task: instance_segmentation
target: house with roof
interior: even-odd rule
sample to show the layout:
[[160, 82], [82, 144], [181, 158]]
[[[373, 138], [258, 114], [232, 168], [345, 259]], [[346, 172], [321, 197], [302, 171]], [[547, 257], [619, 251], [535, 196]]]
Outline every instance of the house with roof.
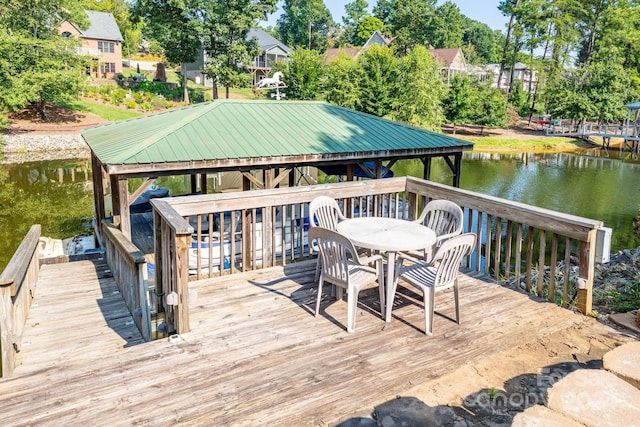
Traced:
[[113, 77], [122, 72], [122, 46], [123, 38], [114, 17], [111, 13], [105, 12], [86, 10], [89, 22], [89, 27], [84, 30], [80, 29], [77, 25], [69, 21], [63, 21], [58, 29], [58, 33], [65, 37], [73, 37], [78, 39], [82, 42], [77, 51], [78, 54], [89, 56], [94, 60], [89, 74], [95, 77], [109, 78]]
[[[270, 74], [274, 63], [281, 60], [285, 60], [292, 54], [292, 50], [284, 44], [263, 30], [258, 28], [251, 28], [246, 36], [247, 40], [256, 39], [261, 52], [249, 63], [245, 65], [247, 69], [253, 76], [253, 84], [256, 85]], [[213, 84], [211, 79], [205, 75], [204, 70], [209, 61], [209, 57], [204, 49], [201, 49], [195, 61], [191, 63], [186, 64], [186, 72], [187, 78], [198, 84], [202, 84], [206, 86], [212, 86]]]
[[500, 64], [487, 64], [484, 68], [484, 72], [490, 76], [492, 87], [509, 90], [511, 86], [517, 84], [522, 86], [522, 89], [528, 92], [535, 92], [538, 84], [538, 76], [535, 70], [532, 69], [522, 62], [516, 62], [513, 67], [513, 78], [511, 72], [511, 66], [507, 65], [504, 70], [498, 83], [498, 77], [500, 68]]
[[[430, 48], [429, 51], [432, 56], [440, 65], [440, 73], [447, 83], [457, 74], [467, 74], [467, 65], [461, 48], [446, 48], [440, 49]], [[328, 49], [325, 54], [325, 63], [329, 63], [335, 60], [339, 56], [343, 54], [353, 59], [357, 58], [361, 53], [366, 51], [371, 46], [375, 44], [387, 47], [391, 45], [394, 39], [387, 37], [377, 29], [361, 48], [351, 47], [334, 48]]]
[[333, 61], [343, 54], [353, 59], [357, 58], [361, 53], [366, 51], [370, 47], [375, 44], [387, 47], [391, 45], [393, 39], [386, 37], [380, 30], [376, 30], [362, 47], [350, 47], [330, 48], [325, 51], [325, 63], [329, 63]]
[[451, 79], [456, 75], [467, 75], [467, 65], [462, 50], [459, 48], [430, 48], [429, 52], [432, 56], [440, 65], [440, 74], [447, 83], [450, 83]]

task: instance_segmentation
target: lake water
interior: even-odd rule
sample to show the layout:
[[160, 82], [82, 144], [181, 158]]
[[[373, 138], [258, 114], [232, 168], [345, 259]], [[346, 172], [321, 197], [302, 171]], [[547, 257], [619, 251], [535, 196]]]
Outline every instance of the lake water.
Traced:
[[[640, 207], [640, 160], [627, 153], [615, 151], [587, 150], [578, 154], [561, 153], [547, 154], [492, 154], [472, 152], [464, 155], [462, 169], [461, 188], [602, 221], [613, 230], [612, 251], [640, 247], [640, 237], [633, 233], [633, 221]], [[83, 231], [83, 227], [93, 216], [93, 202], [90, 161], [71, 159], [55, 161], [0, 165], [0, 270], [4, 269], [13, 253], [32, 224], [42, 223], [42, 235], [58, 238], [69, 237]], [[393, 168], [395, 175], [422, 176], [422, 164], [418, 160], [398, 162]], [[432, 164], [432, 180], [446, 184], [451, 184], [451, 172], [442, 160]], [[191, 180], [181, 178], [163, 178], [163, 184], [174, 194], [185, 194]]]

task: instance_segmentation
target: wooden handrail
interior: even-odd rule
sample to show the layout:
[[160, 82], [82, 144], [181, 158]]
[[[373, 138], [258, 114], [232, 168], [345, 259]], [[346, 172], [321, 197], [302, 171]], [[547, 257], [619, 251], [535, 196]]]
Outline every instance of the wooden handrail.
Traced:
[[[467, 263], [469, 267], [493, 276], [499, 281], [506, 280], [523, 281], [527, 289], [554, 302], [556, 289], [562, 291], [561, 304], [566, 306], [573, 297], [570, 287], [578, 288], [575, 300], [578, 310], [588, 314], [591, 310], [591, 292], [595, 259], [595, 236], [602, 222], [524, 204], [411, 177], [394, 178], [219, 194], [212, 194], [153, 200], [156, 244], [157, 275], [162, 276], [163, 292], [175, 291], [187, 301], [187, 279], [184, 271], [195, 270], [195, 278], [202, 278], [203, 264], [207, 266], [209, 275], [213, 274], [211, 267], [216, 261], [215, 274], [221, 275], [295, 261], [309, 256], [308, 242], [304, 241], [303, 225], [309, 202], [319, 195], [329, 195], [342, 202], [345, 216], [394, 216], [406, 219], [415, 219], [421, 211], [421, 207], [432, 199], [445, 199], [453, 201], [465, 209], [465, 230], [478, 233], [479, 244]], [[578, 258], [579, 280], [570, 279], [568, 265]], [[217, 244], [214, 259], [211, 250], [202, 251], [200, 241]], [[188, 259], [190, 250], [197, 259], [197, 266], [189, 266]], [[564, 284], [556, 283], [555, 273], [564, 273]], [[191, 233], [194, 233], [195, 249], [191, 249]], [[201, 263], [206, 252], [209, 258]], [[550, 269], [551, 279], [545, 276]], [[565, 269], [560, 269], [559, 258]], [[186, 311], [186, 305], [177, 309]]]
[[16, 363], [16, 353], [20, 351], [22, 332], [24, 328], [34, 294], [39, 272], [39, 254], [38, 247], [41, 230], [41, 225], [33, 225], [15, 252], [4, 271], [0, 275], [0, 346], [2, 373], [3, 377], [12, 376]]
[[102, 229], [106, 258], [120, 292], [131, 315], [143, 338], [147, 341], [151, 341], [151, 317], [148, 298], [147, 263], [145, 256], [133, 243], [129, 241], [121, 231], [109, 221], [102, 221]]

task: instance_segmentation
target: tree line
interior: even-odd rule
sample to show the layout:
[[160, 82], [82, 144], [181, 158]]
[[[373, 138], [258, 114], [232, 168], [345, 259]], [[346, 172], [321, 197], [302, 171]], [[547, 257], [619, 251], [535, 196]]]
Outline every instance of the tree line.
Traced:
[[[576, 120], [616, 121], [625, 118], [624, 104], [639, 96], [640, 47], [637, 42], [640, 30], [640, 0], [501, 0], [499, 10], [510, 19], [503, 33], [465, 16], [451, 0], [438, 5], [436, 0], [377, 0], [375, 4], [362, 0], [347, 2], [341, 24], [335, 23], [323, 0], [284, 0], [276, 26], [265, 29], [295, 51], [290, 61], [275, 67], [284, 72], [289, 98], [319, 99], [435, 130], [444, 122], [488, 126], [503, 126], [507, 116], [507, 103], [522, 116], [546, 113]], [[2, 0], [0, 11], [0, 106], [2, 113], [19, 110], [27, 104], [40, 105], [44, 113], [45, 101], [56, 101], [75, 96], [84, 78], [82, 58], [70, 54], [69, 43], [57, 35], [56, 28], [66, 18], [82, 27], [87, 24], [83, 9], [112, 12], [124, 37], [123, 52], [135, 51], [143, 38], [153, 42], [171, 64], [185, 66], [204, 49], [209, 60], [202, 71], [214, 81], [214, 98], [219, 97], [218, 88], [240, 87], [251, 84], [244, 65], [260, 52], [254, 39], [247, 40], [248, 29], [258, 26], [277, 10], [276, 0], [80, 0]], [[438, 65], [428, 53], [427, 48], [460, 47], [470, 65], [499, 64], [499, 75], [514, 83], [496, 90], [473, 76], [458, 76], [446, 85], [438, 76]], [[390, 48], [371, 48], [354, 59], [342, 58], [325, 65], [323, 53], [330, 47], [361, 46], [377, 29], [394, 41]], [[537, 74], [537, 85], [527, 88], [513, 82], [515, 65], [521, 62]], [[188, 102], [186, 73], [182, 72], [184, 99]]]

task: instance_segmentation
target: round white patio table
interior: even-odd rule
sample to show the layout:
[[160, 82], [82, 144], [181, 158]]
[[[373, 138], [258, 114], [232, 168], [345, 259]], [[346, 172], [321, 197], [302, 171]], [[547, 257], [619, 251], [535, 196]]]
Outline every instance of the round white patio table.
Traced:
[[391, 313], [397, 284], [394, 283], [396, 252], [401, 251], [419, 250], [433, 245], [436, 241], [436, 235], [434, 231], [417, 222], [394, 218], [378, 217], [360, 217], [340, 221], [337, 226], [337, 231], [351, 240], [355, 246], [378, 251], [383, 251], [387, 253], [388, 259], [386, 283], [385, 322], [391, 322]]

